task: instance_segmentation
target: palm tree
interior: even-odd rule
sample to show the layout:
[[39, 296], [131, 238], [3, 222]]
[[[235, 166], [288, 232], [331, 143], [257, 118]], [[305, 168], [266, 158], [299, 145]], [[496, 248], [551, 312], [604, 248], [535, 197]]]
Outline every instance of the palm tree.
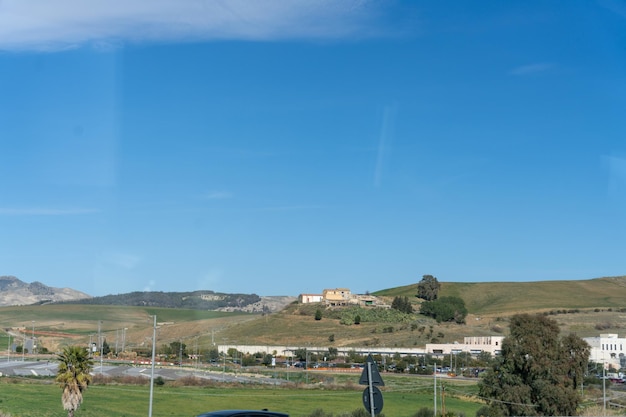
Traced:
[[89, 357], [88, 352], [84, 347], [76, 346], [69, 346], [64, 348], [62, 353], [58, 354], [57, 358], [60, 362], [57, 373], [56, 381], [58, 382], [63, 390], [62, 399], [63, 408], [68, 411], [68, 417], [73, 417], [75, 410], [77, 410], [82, 402], [82, 393], [87, 387], [92, 379], [90, 373], [93, 363]]

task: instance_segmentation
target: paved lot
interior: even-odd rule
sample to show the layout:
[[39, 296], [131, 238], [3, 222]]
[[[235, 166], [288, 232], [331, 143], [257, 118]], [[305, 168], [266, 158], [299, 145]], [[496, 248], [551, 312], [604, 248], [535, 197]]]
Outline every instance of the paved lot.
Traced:
[[[235, 382], [256, 383], [276, 385], [288, 382], [281, 379], [270, 378], [257, 375], [246, 375], [193, 369], [176, 367], [155, 367], [155, 378], [159, 376], [165, 380], [175, 380], [182, 377], [193, 376], [200, 378], [226, 382]], [[31, 376], [52, 377], [56, 375], [58, 364], [54, 361], [43, 360], [39, 361], [23, 361], [19, 358], [8, 358], [0, 358], [0, 372], [4, 376]], [[150, 378], [151, 374], [151, 367], [148, 365], [112, 365], [105, 363], [101, 368], [100, 363], [96, 362], [91, 373], [95, 375], [101, 374], [105, 376], [114, 377], [129, 376]]]

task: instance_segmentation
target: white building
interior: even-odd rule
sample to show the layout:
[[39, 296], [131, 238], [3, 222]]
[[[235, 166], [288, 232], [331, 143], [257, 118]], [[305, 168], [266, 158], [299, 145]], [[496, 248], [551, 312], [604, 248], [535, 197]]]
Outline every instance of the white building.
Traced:
[[620, 338], [617, 334], [608, 333], [598, 335], [600, 336], [583, 338], [590, 346], [590, 361], [598, 363], [604, 363], [606, 368], [612, 366], [617, 369], [619, 369], [626, 366], [626, 351], [624, 350], [626, 347], [626, 338]]
[[298, 301], [303, 304], [308, 303], [318, 303], [323, 301], [323, 298], [322, 294], [300, 294], [298, 298]]
[[443, 354], [466, 352], [473, 354], [479, 354], [483, 352], [487, 352], [494, 356], [500, 354], [502, 342], [505, 336], [472, 336], [468, 337], [464, 337], [464, 343], [442, 344], [426, 344], [426, 353], [438, 355]]

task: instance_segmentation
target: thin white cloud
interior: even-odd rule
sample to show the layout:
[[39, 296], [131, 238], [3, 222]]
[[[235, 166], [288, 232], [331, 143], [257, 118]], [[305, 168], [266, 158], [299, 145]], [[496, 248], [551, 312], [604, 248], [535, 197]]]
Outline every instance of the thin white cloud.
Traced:
[[509, 72], [509, 74], [519, 76], [529, 75], [543, 73], [548, 71], [553, 68], [554, 65], [550, 63], [533, 63], [535, 64], [530, 64], [516, 67]]
[[332, 0], [170, 0], [2, 0], [0, 4], [0, 50], [44, 50], [53, 51], [73, 48], [88, 44], [99, 48], [126, 42], [233, 40], [254, 40], [258, 41], [296, 38], [327, 39], [376, 35], [376, 20], [380, 17], [381, 3], [370, 0], [336, 1]]
[[15, 216], [58, 216], [79, 215], [96, 213], [100, 211], [96, 209], [80, 208], [61, 209], [51, 208], [12, 208], [0, 207], [0, 215]]

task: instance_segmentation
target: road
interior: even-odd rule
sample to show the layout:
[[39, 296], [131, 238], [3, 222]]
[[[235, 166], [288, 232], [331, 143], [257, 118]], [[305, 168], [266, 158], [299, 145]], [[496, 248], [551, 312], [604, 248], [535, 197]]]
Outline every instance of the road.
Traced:
[[[198, 378], [224, 382], [233, 382], [277, 385], [286, 383], [286, 380], [257, 375], [253, 375], [226, 373], [212, 370], [202, 370], [172, 366], [156, 366], [154, 374], [155, 378], [160, 377], [165, 380], [175, 380], [182, 377], [194, 376]], [[5, 356], [0, 358], [0, 373], [4, 376], [43, 377], [52, 377], [56, 375], [58, 365], [56, 361], [43, 360], [37, 361], [23, 361], [17, 357], [8, 358]], [[151, 378], [151, 369], [150, 365], [112, 364], [104, 363], [102, 367], [96, 362], [92, 370], [92, 375], [102, 375], [106, 377], [120, 377], [125, 376]]]

